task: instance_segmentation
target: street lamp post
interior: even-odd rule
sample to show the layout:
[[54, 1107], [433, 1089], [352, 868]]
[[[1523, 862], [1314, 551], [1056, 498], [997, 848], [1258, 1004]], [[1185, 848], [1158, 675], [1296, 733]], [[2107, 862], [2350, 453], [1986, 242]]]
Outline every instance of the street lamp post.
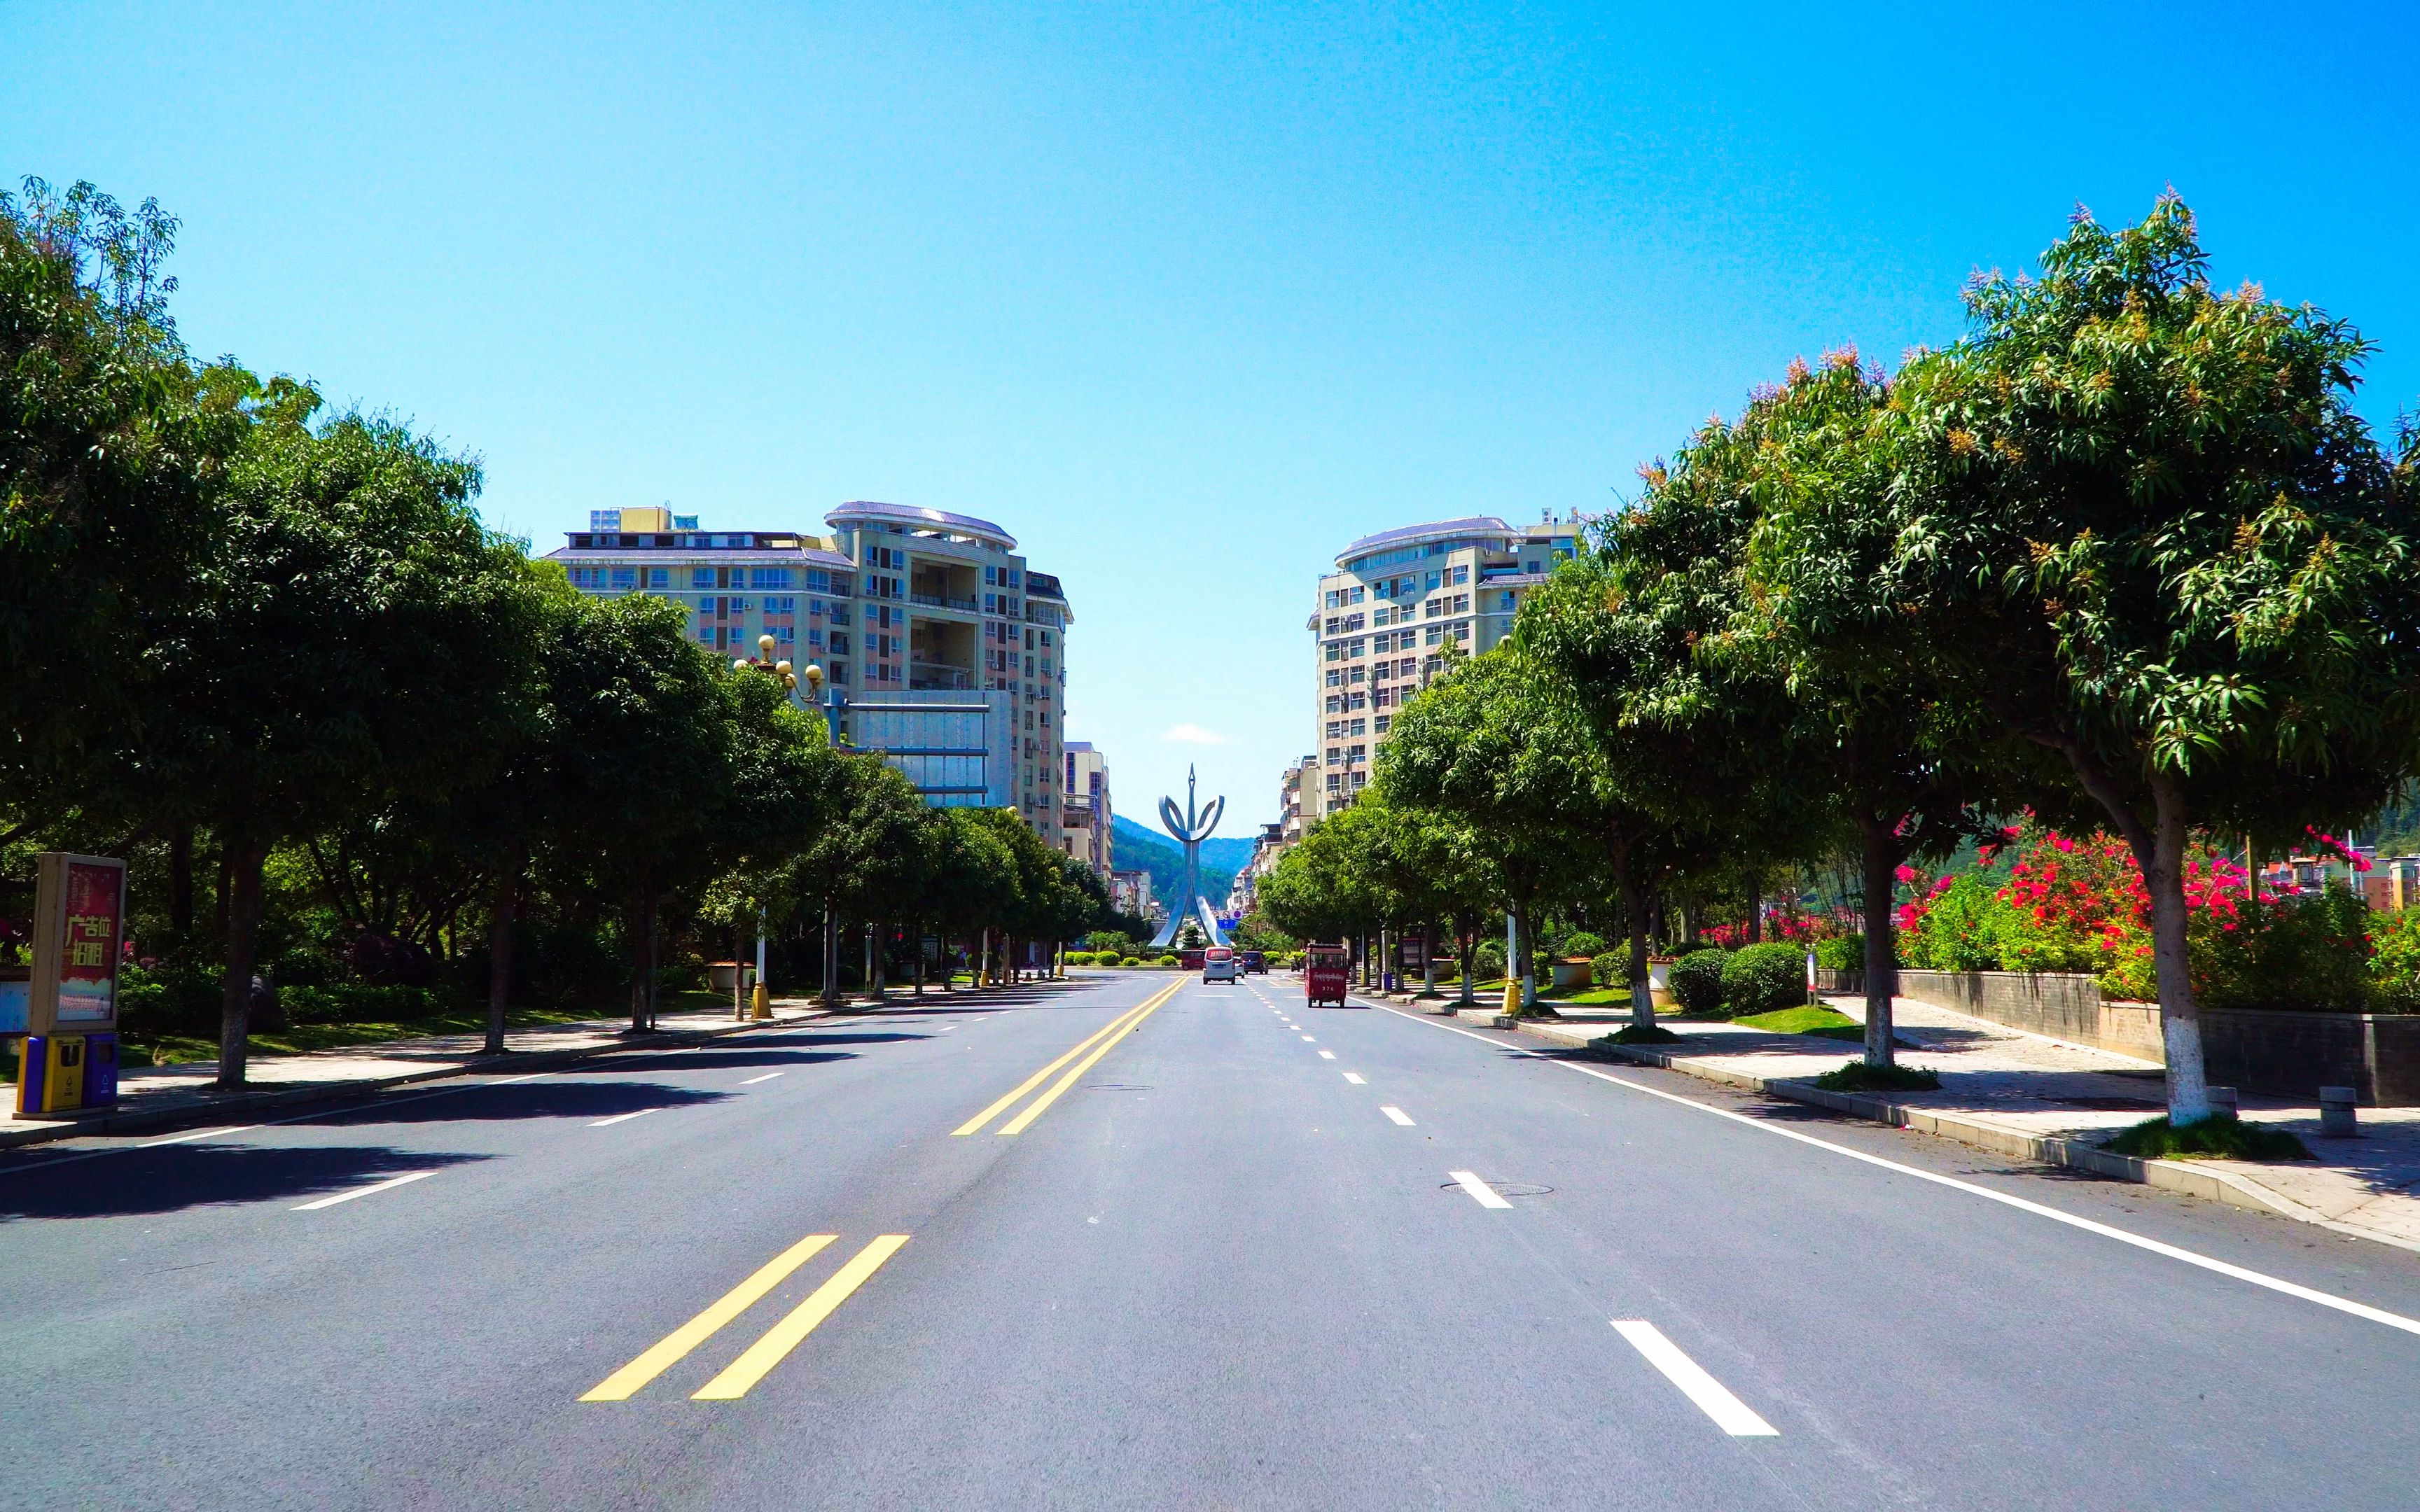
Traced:
[[[826, 720], [828, 746], [835, 750], [842, 747], [841, 717], [846, 702], [845, 693], [836, 686], [827, 688], [825, 675], [819, 664], [810, 663], [803, 672], [809, 690], [809, 702], [821, 707]], [[836, 1003], [839, 988], [836, 921], [829, 906], [825, 912], [823, 936], [824, 980], [822, 997], [828, 1008]]]
[[[735, 657], [734, 671], [753, 671], [779, 678], [786, 691], [796, 694], [799, 681], [789, 659], [776, 657], [777, 640], [770, 633], [760, 635], [758, 641], [759, 658], [753, 662]], [[767, 957], [766, 915], [761, 902], [757, 908], [757, 932], [755, 960], [755, 980], [748, 1017], [757, 1022], [772, 1019], [766, 976]], [[806, 672], [811, 682], [819, 681], [820, 670], [811, 664]], [[735, 962], [735, 976], [739, 969]]]

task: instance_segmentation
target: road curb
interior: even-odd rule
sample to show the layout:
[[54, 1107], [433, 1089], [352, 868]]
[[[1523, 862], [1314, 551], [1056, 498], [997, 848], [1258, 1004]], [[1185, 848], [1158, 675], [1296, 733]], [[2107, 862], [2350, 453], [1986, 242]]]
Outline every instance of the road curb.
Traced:
[[794, 1026], [838, 1015], [820, 1011], [796, 1018], [659, 1032], [613, 1042], [557, 1050], [513, 1051], [500, 1057], [481, 1057], [454, 1065], [355, 1081], [310, 1084], [274, 1090], [249, 1091], [225, 1098], [170, 1107], [119, 1111], [92, 1118], [0, 1128], [0, 1150], [101, 1134], [138, 1132], [188, 1121], [318, 1103], [349, 1101], [397, 1088], [511, 1069], [518, 1072], [538, 1071], [608, 1055], [704, 1042], [762, 1029]]
[[1930, 1109], [1867, 1095], [1831, 1091], [1794, 1078], [1768, 1078], [1690, 1062], [1676, 1052], [1590, 1041], [1578, 1042], [1523, 1023], [1517, 1031], [1554, 1043], [1862, 1119], [1945, 1137], [2001, 1154], [2203, 1198], [2311, 1225], [2418, 1254], [2420, 1243], [2336, 1222], [2240, 1176], [2180, 1162], [2123, 1156], [2079, 1139], [2030, 1134]]

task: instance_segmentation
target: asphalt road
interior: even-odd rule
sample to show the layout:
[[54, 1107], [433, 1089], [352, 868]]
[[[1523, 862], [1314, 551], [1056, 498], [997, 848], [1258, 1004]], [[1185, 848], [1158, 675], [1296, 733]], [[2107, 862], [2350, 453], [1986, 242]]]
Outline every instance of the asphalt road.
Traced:
[[85, 1142], [0, 1158], [0, 1416], [11, 1438], [0, 1507], [2412, 1507], [2420, 1501], [2420, 1257], [2211, 1204], [2007, 1165], [1949, 1143], [1752, 1101], [1664, 1073], [1575, 1059], [1388, 1009], [1307, 1010], [1290, 977], [1224, 986], [1139, 973], [606, 1060], [528, 1079], [471, 1079], [228, 1133]]

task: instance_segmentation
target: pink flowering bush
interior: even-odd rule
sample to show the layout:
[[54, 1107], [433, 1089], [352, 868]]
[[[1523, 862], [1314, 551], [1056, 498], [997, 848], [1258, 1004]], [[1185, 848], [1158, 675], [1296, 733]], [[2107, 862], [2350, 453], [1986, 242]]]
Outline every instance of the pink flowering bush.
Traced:
[[[2151, 901], [2129, 847], [2104, 831], [2074, 838], [2031, 825], [2005, 842], [2017, 855], [2003, 871], [1997, 845], [1972, 870], [1934, 878], [1902, 868], [1903, 901], [1897, 908], [1900, 959], [1906, 965], [1931, 970], [2089, 971], [2111, 997], [2149, 1001], [2158, 996], [2150, 931]], [[2366, 910], [2356, 897], [2338, 891], [2304, 897], [2264, 891], [2255, 903], [2246, 869], [2227, 856], [2200, 849], [2187, 858], [2188, 958], [2197, 998], [2204, 1005], [2342, 1010], [2363, 1006], [2373, 986]], [[2414, 937], [2414, 967], [2420, 967], [2420, 937]], [[2412, 996], [2420, 1006], [2420, 980]]]

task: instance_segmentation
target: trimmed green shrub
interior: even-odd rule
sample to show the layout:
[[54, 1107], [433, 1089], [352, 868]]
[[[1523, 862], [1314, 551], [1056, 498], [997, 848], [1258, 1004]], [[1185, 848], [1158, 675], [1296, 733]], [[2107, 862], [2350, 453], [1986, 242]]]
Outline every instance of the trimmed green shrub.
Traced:
[[1670, 965], [1668, 979], [1673, 998], [1683, 1012], [1705, 1013], [1719, 1011], [1724, 1002], [1726, 967], [1730, 954], [1719, 949], [1700, 950], [1681, 958]]
[[1606, 942], [1599, 935], [1582, 930], [1564, 937], [1560, 944], [1559, 953], [1564, 957], [1585, 956], [1592, 959], [1606, 953]]
[[1861, 971], [1865, 964], [1865, 940], [1862, 933], [1819, 940], [1815, 944], [1817, 964], [1820, 968], [1836, 971]]
[[1123, 967], [1137, 967], [1142, 964], [1140, 958], [1132, 955], [1125, 955], [1119, 960], [1118, 964]]
[[1591, 972], [1594, 984], [1599, 987], [1621, 987], [1626, 985], [1628, 966], [1628, 953], [1626, 949], [1604, 951], [1595, 955], [1591, 963]]
[[1730, 952], [1723, 963], [1721, 981], [1724, 1007], [1736, 1018], [1805, 1004], [1807, 1000], [1804, 956], [1800, 948], [1781, 942], [1766, 942]]
[[1506, 954], [1502, 941], [1491, 940], [1481, 941], [1474, 952], [1475, 980], [1493, 980], [1501, 978], [1505, 972]]

